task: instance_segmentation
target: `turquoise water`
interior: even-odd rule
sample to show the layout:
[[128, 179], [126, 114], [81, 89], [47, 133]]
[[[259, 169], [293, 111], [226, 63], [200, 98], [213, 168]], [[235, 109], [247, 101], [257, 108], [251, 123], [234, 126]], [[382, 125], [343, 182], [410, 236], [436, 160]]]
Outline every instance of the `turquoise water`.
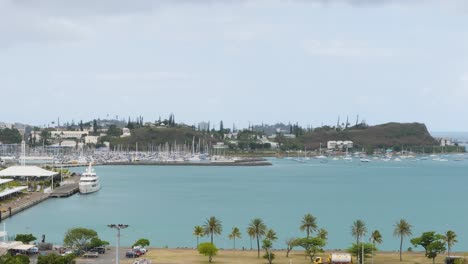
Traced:
[[[95, 229], [105, 239], [115, 244], [115, 232], [105, 225], [112, 223], [123, 223], [131, 226], [122, 233], [122, 245], [129, 245], [138, 238], [145, 237], [150, 239], [153, 246], [194, 247], [197, 241], [192, 234], [193, 226], [202, 224], [206, 218], [213, 215], [223, 222], [223, 234], [215, 238], [215, 243], [221, 248], [232, 248], [232, 242], [226, 238], [233, 226], [239, 227], [243, 234], [242, 240], [236, 242], [236, 246], [250, 248], [250, 240], [244, 232], [251, 218], [258, 217], [263, 218], [267, 225], [277, 231], [279, 239], [275, 244], [275, 248], [284, 248], [284, 239], [303, 235], [298, 229], [302, 215], [309, 212], [318, 218], [318, 224], [329, 231], [328, 249], [347, 248], [354, 240], [350, 234], [350, 227], [355, 219], [364, 219], [369, 231], [377, 229], [382, 233], [384, 242], [380, 249], [393, 250], [399, 248], [399, 240], [392, 236], [393, 224], [402, 217], [408, 220], [414, 227], [413, 231], [415, 235], [425, 231], [434, 230], [442, 233], [448, 229], [456, 231], [459, 237], [455, 250], [468, 250], [468, 213], [466, 199], [468, 188], [468, 160], [455, 162], [416, 161], [390, 162], [374, 161], [369, 163], [334, 161], [323, 163], [314, 160], [307, 163], [298, 163], [292, 160], [273, 160], [274, 166], [261, 167], [111, 166], [95, 167], [103, 187], [99, 192], [88, 195], [75, 195], [69, 198], [48, 200], [5, 221], [10, 234], [23, 233], [33, 233], [38, 237], [45, 233], [47, 241], [60, 244], [66, 230], [71, 227], [81, 226]], [[404, 248], [411, 246], [406, 241]]]

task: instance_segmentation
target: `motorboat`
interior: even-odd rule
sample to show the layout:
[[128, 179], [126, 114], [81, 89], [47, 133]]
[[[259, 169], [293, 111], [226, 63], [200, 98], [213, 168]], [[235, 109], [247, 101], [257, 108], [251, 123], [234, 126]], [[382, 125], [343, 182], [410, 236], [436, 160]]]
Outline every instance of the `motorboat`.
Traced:
[[92, 166], [92, 163], [89, 163], [89, 165], [85, 172], [82, 175], [79, 182], [79, 191], [81, 194], [85, 194], [92, 193], [97, 191], [101, 189], [99, 178], [96, 174]]

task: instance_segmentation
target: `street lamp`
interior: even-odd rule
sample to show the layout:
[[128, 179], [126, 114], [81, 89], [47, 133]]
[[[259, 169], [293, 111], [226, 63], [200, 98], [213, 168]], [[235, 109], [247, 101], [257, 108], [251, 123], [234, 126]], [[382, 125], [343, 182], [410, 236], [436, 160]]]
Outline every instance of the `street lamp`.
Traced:
[[127, 228], [130, 225], [118, 224], [109, 224], [108, 227], [111, 228], [117, 229], [117, 238], [116, 255], [116, 264], [119, 264], [119, 256], [120, 238], [120, 230], [123, 229]]
[[372, 244], [371, 251], [371, 263], [374, 264], [374, 251], [373, 253], [374, 249], [374, 238], [372, 237], [371, 236], [369, 240]]

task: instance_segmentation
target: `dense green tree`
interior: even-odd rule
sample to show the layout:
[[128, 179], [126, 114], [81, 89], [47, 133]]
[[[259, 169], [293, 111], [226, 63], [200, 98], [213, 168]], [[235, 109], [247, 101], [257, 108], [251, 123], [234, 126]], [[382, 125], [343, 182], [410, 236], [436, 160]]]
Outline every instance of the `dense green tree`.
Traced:
[[193, 235], [196, 236], [197, 240], [197, 247], [198, 249], [199, 242], [199, 238], [204, 236], [204, 230], [202, 226], [195, 226], [194, 228]]
[[134, 242], [133, 247], [136, 246], [146, 247], [150, 245], [150, 241], [148, 239], [144, 238], [142, 238], [138, 239], [138, 240]]
[[425, 256], [433, 260], [433, 263], [435, 263], [435, 258], [436, 258], [438, 254], [445, 252], [446, 248], [445, 247], [445, 237], [432, 231], [428, 232], [424, 232], [420, 237], [418, 237], [411, 239], [411, 243], [416, 247], [418, 246], [422, 246], [425, 250]]
[[25, 244], [29, 244], [31, 242], [36, 240], [37, 238], [31, 234], [17, 234], [15, 238], [15, 241], [20, 241], [24, 243]]
[[3, 128], [5, 129], [0, 129], [0, 142], [2, 142], [4, 144], [14, 144], [21, 143], [22, 139], [22, 137], [19, 131], [15, 128], [9, 129], [11, 128]]
[[404, 237], [407, 237], [412, 235], [412, 227], [406, 220], [402, 219], [399, 220], [394, 226], [394, 230], [393, 235], [400, 238], [400, 261], [402, 261], [402, 253], [403, 241]]
[[300, 238], [295, 241], [295, 245], [302, 247], [305, 249], [305, 255], [310, 258], [312, 264], [316, 254], [320, 252], [323, 252], [323, 248], [326, 244], [325, 240], [318, 237], [306, 237], [304, 238]]
[[212, 216], [208, 219], [206, 219], [206, 221], [203, 227], [205, 236], [206, 235], [209, 235], [211, 239], [211, 243], [213, 244], [213, 235], [220, 235], [222, 232], [222, 224], [220, 220], [213, 216]]
[[87, 248], [92, 248], [106, 246], [110, 244], [108, 241], [101, 240], [101, 239], [97, 237], [93, 237], [90, 241], [87, 246]]
[[97, 232], [91, 229], [84, 228], [78, 227], [79, 228], [74, 228], [70, 229], [65, 233], [64, 240], [64, 244], [66, 247], [75, 248], [80, 250], [84, 250], [89, 244], [93, 238], [97, 238]]
[[447, 245], [447, 253], [449, 257], [450, 255], [452, 246], [456, 243], [458, 242], [456, 233], [454, 231], [450, 230], [449, 231], [448, 230], [444, 236], [444, 239]]
[[199, 253], [209, 257], [209, 261], [211, 264], [212, 260], [212, 257], [216, 255], [218, 251], [217, 247], [212, 243], [210, 243], [206, 242], [208, 243], [203, 243], [199, 244], [198, 249]]
[[13, 256], [9, 254], [4, 254], [6, 255], [0, 256], [0, 264], [29, 264], [30, 262], [29, 258], [27, 257], [28, 256], [22, 255]]
[[247, 232], [250, 236], [250, 234], [254, 234], [256, 238], [257, 242], [258, 256], [259, 259], [260, 255], [260, 238], [266, 234], [267, 228], [262, 219], [258, 218], [254, 218], [256, 219], [252, 219], [251, 222], [248, 227]]
[[307, 237], [310, 237], [311, 232], [312, 232], [317, 230], [317, 226], [316, 217], [315, 217], [309, 213], [305, 215], [304, 216], [301, 222], [300, 230], [302, 231], [306, 231], [307, 235]]
[[122, 133], [122, 129], [119, 128], [115, 125], [110, 125], [108, 128], [107, 133], [105, 133], [109, 136], [115, 137], [119, 137], [121, 136], [123, 132]]
[[230, 234], [229, 235], [229, 239], [232, 240], [233, 240], [233, 246], [234, 250], [236, 248], [235, 244], [236, 238], [241, 238], [241, 233], [239, 229], [240, 228], [234, 227], [233, 228]]
[[353, 243], [351, 247], [346, 250], [358, 259], [358, 263], [363, 263], [362, 258], [362, 253], [364, 249], [364, 258], [367, 258], [371, 256], [372, 252], [377, 251], [377, 250], [372, 243], [358, 243], [360, 244]]
[[43, 255], [38, 256], [37, 264], [71, 264], [76, 262], [72, 261], [76, 258], [76, 255], [72, 254], [70, 254], [63, 256], [55, 254], [49, 254], [42, 256]]

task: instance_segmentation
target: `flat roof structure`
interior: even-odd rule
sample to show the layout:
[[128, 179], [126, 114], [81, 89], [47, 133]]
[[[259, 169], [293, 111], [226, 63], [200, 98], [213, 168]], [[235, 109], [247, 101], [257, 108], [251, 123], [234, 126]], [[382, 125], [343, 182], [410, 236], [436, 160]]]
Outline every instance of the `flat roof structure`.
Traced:
[[0, 179], [0, 185], [13, 181], [13, 179]]
[[21, 186], [19, 187], [15, 187], [7, 189], [1, 192], [0, 193], [0, 199], [1, 199], [12, 194], [20, 192], [27, 189], [29, 187], [25, 186]]
[[0, 177], [50, 177], [58, 174], [58, 172], [49, 171], [36, 166], [12, 166], [0, 171]]

